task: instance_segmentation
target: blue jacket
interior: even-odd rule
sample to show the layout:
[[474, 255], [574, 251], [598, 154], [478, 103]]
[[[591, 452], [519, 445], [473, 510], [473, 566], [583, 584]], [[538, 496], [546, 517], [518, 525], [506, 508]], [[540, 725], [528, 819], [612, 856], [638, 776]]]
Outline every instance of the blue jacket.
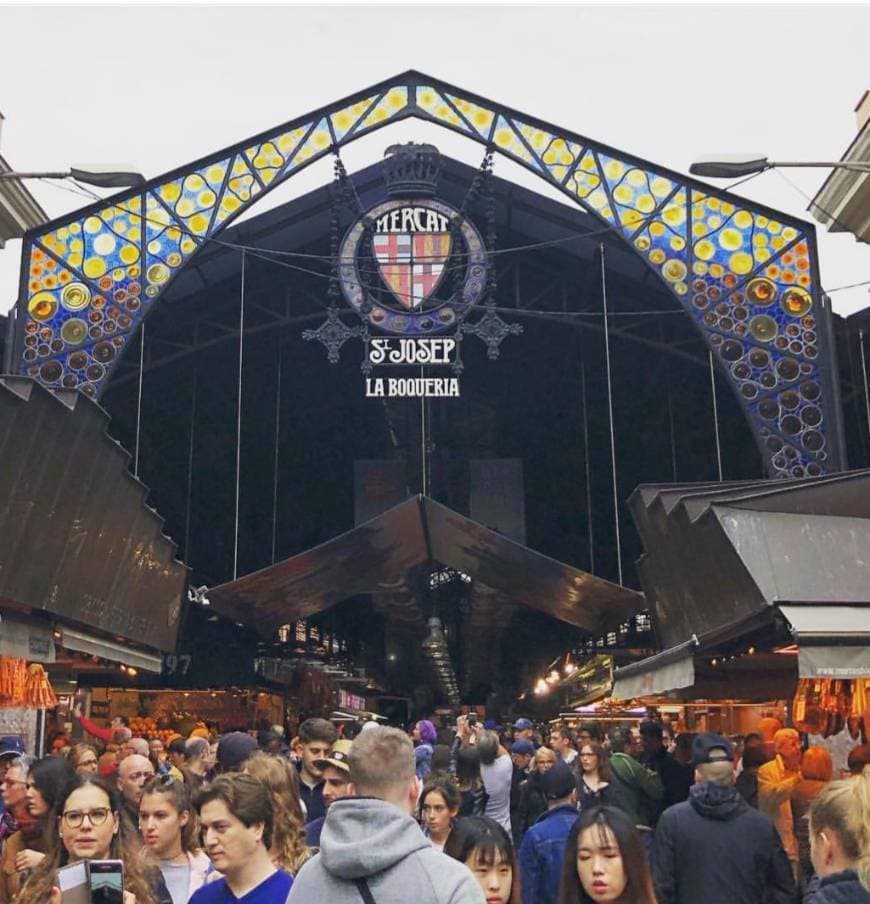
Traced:
[[546, 811], [525, 834], [519, 850], [519, 866], [521, 878], [522, 904], [557, 904], [559, 887], [567, 838], [572, 827], [579, 815], [574, 805], [563, 804]]

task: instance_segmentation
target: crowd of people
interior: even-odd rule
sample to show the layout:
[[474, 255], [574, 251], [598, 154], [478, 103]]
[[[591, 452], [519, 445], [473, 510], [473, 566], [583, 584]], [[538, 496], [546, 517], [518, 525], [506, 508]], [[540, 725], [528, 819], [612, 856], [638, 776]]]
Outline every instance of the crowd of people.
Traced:
[[123, 718], [102, 729], [82, 719], [96, 742], [57, 747], [41, 760], [26, 757], [17, 738], [0, 738], [0, 904], [63, 904], [59, 871], [82, 861], [115, 860], [123, 864], [124, 904], [399, 904], [590, 904], [870, 904], [870, 749], [849, 725], [852, 742], [804, 735], [769, 718], [737, 744], [715, 733], [677, 734], [655, 719], [601, 733], [599, 723], [582, 724], [577, 732], [560, 725], [543, 734], [526, 718], [504, 728], [471, 715], [448, 728], [423, 719], [406, 731], [365, 723], [340, 736], [331, 721], [309, 718], [288, 743], [279, 732], [232, 732], [213, 739], [204, 729], [170, 742], [133, 737]]

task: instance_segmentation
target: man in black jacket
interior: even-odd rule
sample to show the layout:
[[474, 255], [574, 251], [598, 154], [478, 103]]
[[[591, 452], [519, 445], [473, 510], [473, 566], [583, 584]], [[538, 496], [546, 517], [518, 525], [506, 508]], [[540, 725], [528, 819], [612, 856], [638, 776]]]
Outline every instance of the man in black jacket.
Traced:
[[692, 744], [697, 783], [692, 787], [689, 800], [672, 806], [661, 815], [656, 832], [652, 860], [657, 904], [795, 904], [797, 894], [792, 872], [777, 831], [770, 819], [750, 807], [734, 789], [733, 748], [727, 739], [710, 733], [698, 735]]

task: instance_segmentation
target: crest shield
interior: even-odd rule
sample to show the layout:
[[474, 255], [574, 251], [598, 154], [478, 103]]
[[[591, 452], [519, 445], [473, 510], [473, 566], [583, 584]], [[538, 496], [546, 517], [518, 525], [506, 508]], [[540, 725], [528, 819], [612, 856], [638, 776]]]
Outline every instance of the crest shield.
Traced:
[[373, 235], [373, 250], [382, 279], [402, 306], [408, 310], [417, 310], [435, 292], [443, 277], [452, 246], [452, 236], [450, 232], [397, 232]]

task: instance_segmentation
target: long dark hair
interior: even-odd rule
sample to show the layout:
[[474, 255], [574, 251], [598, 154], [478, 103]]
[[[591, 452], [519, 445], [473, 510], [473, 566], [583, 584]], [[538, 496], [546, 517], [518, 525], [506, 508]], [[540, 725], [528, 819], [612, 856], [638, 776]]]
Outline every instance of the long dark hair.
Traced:
[[611, 783], [613, 779], [612, 769], [606, 753], [600, 744], [594, 741], [583, 742], [578, 744], [577, 773], [580, 778], [583, 776], [582, 763], [580, 756], [580, 752], [583, 748], [590, 747], [597, 758], [597, 768], [599, 779], [603, 782]]
[[625, 889], [619, 900], [619, 904], [656, 904], [652, 881], [641, 837], [631, 820], [623, 811], [611, 806], [598, 806], [584, 810], [574, 824], [567, 839], [560, 886], [559, 904], [595, 904], [583, 888], [579, 878], [577, 866], [577, 854], [581, 832], [591, 827], [596, 828], [602, 841], [606, 841], [608, 833], [612, 833], [620, 852], [627, 881]]
[[[56, 828], [47, 843], [45, 857], [32, 873], [16, 899], [17, 904], [44, 904], [51, 898], [51, 889], [56, 883], [56, 871], [70, 862], [69, 855]], [[139, 854], [140, 842], [132, 837], [124, 837], [124, 821], [120, 820], [120, 830], [113, 836], [109, 854], [110, 859], [119, 859], [123, 861], [125, 889], [134, 894], [137, 904], [156, 904]], [[56, 815], [62, 814], [65, 803], [75, 791], [88, 786], [95, 786], [105, 794], [112, 814], [117, 817], [120, 812], [120, 802], [118, 792], [102, 776], [91, 774], [75, 775], [59, 796], [55, 807]], [[52, 821], [57, 827], [57, 818]]]
[[480, 772], [480, 757], [475, 745], [464, 745], [458, 750], [456, 756], [456, 780], [461, 791], [473, 790], [482, 784]]
[[60, 802], [65, 799], [64, 794], [66, 788], [75, 776], [75, 771], [73, 766], [67, 758], [55, 756], [48, 756], [33, 763], [28, 773], [27, 780], [34, 785], [49, 807], [49, 814], [42, 818], [44, 826], [52, 818]]
[[[458, 818], [444, 846], [444, 853], [453, 858], [472, 867], [477, 863], [488, 867], [501, 862], [507, 862], [512, 870], [512, 884], [509, 904], [520, 904], [521, 884], [515, 856], [514, 848], [509, 835], [501, 825], [490, 818], [481, 816]], [[473, 855], [475, 859], [471, 865], [466, 863]]]

